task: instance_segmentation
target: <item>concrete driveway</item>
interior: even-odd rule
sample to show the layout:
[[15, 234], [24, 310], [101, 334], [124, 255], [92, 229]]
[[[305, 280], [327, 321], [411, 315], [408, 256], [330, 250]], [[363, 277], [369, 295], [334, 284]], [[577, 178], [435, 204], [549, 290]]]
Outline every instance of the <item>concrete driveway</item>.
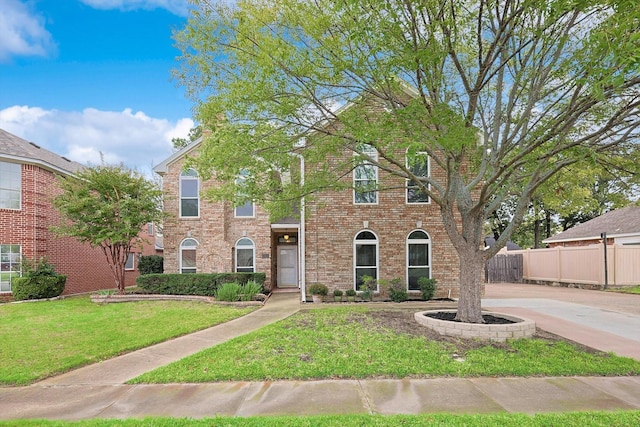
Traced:
[[517, 315], [536, 321], [537, 327], [599, 350], [610, 352], [640, 360], [640, 295], [623, 294], [610, 292], [547, 286], [502, 283], [486, 285], [482, 308]]

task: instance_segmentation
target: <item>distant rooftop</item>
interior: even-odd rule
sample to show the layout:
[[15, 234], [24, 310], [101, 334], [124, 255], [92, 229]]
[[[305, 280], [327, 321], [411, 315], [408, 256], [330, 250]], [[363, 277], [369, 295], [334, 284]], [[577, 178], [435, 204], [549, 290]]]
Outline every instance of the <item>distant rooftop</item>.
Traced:
[[72, 174], [77, 172], [83, 168], [81, 164], [68, 159], [43, 148], [35, 143], [27, 141], [0, 128], [0, 160], [8, 160], [23, 163], [37, 164], [44, 168], [50, 169], [61, 173]]
[[566, 241], [600, 239], [601, 233], [606, 232], [608, 237], [612, 237], [628, 235], [640, 234], [640, 206], [629, 206], [624, 208], [611, 211], [591, 220], [573, 227], [548, 239], [544, 240], [545, 243], [561, 242]]

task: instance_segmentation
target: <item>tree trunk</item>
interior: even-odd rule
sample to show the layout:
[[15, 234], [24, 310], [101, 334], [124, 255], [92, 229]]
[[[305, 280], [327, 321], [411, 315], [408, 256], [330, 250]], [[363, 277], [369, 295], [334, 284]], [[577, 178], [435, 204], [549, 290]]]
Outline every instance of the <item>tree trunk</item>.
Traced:
[[484, 267], [485, 261], [484, 257], [478, 248], [470, 248], [467, 250], [458, 252], [460, 260], [460, 275], [459, 273], [460, 289], [456, 320], [469, 323], [484, 323], [481, 311], [482, 283], [481, 273]]

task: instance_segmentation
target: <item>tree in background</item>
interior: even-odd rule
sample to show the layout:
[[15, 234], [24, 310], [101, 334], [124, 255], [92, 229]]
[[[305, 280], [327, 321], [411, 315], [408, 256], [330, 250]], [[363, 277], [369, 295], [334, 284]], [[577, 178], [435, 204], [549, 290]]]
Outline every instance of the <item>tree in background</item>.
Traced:
[[176, 137], [171, 139], [173, 146], [174, 150], [179, 150], [185, 147], [198, 139], [202, 136], [202, 126], [198, 125], [190, 129], [189, 133], [187, 138], [182, 138]]
[[[183, 53], [176, 75], [197, 101], [197, 120], [213, 132], [206, 137], [196, 164], [203, 177], [212, 173], [225, 184], [209, 193], [214, 198], [252, 198], [273, 212], [290, 207], [291, 202], [324, 190], [341, 189], [354, 184], [340, 177], [350, 176], [356, 163], [365, 161], [393, 175], [413, 182], [439, 206], [445, 229], [460, 259], [460, 291], [457, 320], [481, 323], [481, 279], [485, 261], [504, 246], [527, 212], [537, 190], [563, 169], [587, 158], [602, 159], [637, 149], [640, 99], [639, 9], [629, 0], [587, 0], [576, 2], [561, 0], [427, 0], [419, 2], [386, 0], [251, 0], [235, 3], [194, 0], [195, 10], [176, 40]], [[484, 223], [507, 201], [513, 202], [512, 216], [493, 247], [484, 251]], [[293, 153], [302, 155], [310, 167], [302, 185], [297, 179], [286, 179]], [[408, 166], [424, 160], [425, 154], [444, 174], [424, 177]], [[346, 152], [351, 152], [355, 161], [327, 164], [327, 157], [340, 158]]]
[[61, 214], [63, 223], [54, 230], [61, 235], [74, 237], [79, 241], [101, 249], [107, 260], [119, 292], [123, 294], [125, 287], [125, 264], [133, 246], [141, 243], [140, 232], [147, 223], [159, 221], [161, 213], [159, 209], [161, 192], [156, 185], [137, 172], [122, 166], [97, 166], [84, 168], [73, 177], [59, 180], [62, 192], [52, 200], [54, 204]]

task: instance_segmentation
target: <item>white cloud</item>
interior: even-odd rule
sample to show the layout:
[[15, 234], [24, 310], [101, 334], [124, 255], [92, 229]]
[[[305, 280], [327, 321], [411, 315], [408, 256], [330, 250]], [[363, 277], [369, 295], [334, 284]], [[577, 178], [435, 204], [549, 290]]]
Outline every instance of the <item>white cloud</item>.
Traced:
[[83, 3], [91, 7], [104, 10], [113, 9], [118, 9], [123, 11], [127, 11], [139, 9], [143, 9], [150, 10], [158, 8], [165, 9], [174, 14], [181, 16], [187, 16], [188, 14], [189, 8], [187, 0], [79, 0]]
[[191, 119], [185, 118], [172, 123], [168, 120], [149, 117], [143, 112], [133, 112], [130, 108], [119, 112], [105, 111], [89, 108], [79, 112], [70, 112], [25, 106], [13, 106], [0, 111], [0, 128], [22, 138], [33, 142], [51, 151], [83, 164], [100, 164], [102, 160], [110, 164], [122, 163], [147, 175], [151, 175], [151, 168], [172, 154], [172, 138], [179, 137], [186, 138], [194, 123]]
[[44, 27], [44, 19], [40, 16], [36, 15], [28, 9], [27, 5], [19, 0], [0, 0], [0, 61], [5, 61], [14, 56], [47, 56], [56, 51], [56, 47], [51, 35]]

